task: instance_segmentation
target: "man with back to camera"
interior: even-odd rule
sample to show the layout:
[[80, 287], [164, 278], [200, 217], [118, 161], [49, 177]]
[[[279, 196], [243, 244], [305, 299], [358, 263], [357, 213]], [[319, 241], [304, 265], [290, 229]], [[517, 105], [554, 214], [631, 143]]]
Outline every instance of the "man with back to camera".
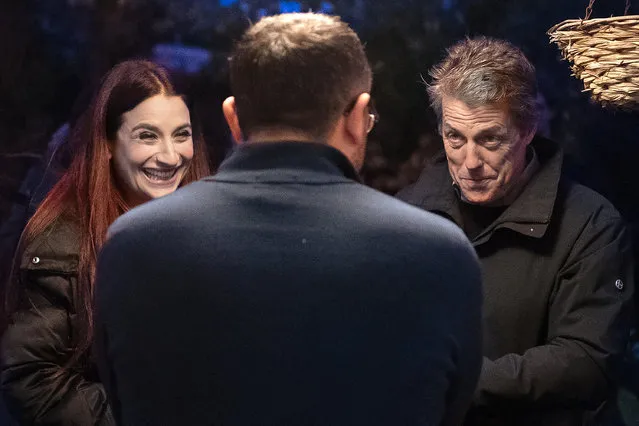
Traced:
[[519, 49], [505, 41], [481, 37], [463, 40], [449, 49], [446, 58], [431, 70], [433, 81], [428, 89], [432, 105], [438, 117], [445, 150], [426, 168], [416, 183], [397, 194], [400, 199], [450, 219], [462, 228], [473, 244], [482, 264], [484, 288], [484, 360], [478, 386], [466, 425], [535, 425], [544, 426], [611, 425], [600, 417], [614, 392], [614, 373], [619, 364], [629, 331], [634, 280], [629, 235], [618, 213], [608, 201], [598, 194], [561, 176], [562, 152], [557, 144], [536, 135], [538, 112], [535, 69]]
[[103, 251], [97, 273], [98, 347], [102, 377], [121, 425], [456, 425], [461, 422], [475, 387], [481, 362], [481, 293], [479, 265], [467, 238], [452, 223], [359, 184], [357, 169], [362, 166], [368, 133], [377, 119], [369, 96], [373, 76], [357, 34], [338, 18], [309, 13], [266, 17], [246, 31], [230, 57], [231, 96], [222, 106], [232, 134], [240, 146], [222, 165], [217, 174], [122, 216], [110, 229], [110, 238]]

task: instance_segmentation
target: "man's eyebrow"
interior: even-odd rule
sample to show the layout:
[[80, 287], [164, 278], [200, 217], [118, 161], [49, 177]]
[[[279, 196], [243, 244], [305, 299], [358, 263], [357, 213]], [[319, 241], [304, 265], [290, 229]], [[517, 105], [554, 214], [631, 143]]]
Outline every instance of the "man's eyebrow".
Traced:
[[507, 134], [508, 130], [506, 127], [500, 125], [496, 125], [485, 129], [483, 129], [477, 134], [481, 135], [490, 134], [503, 135]]
[[448, 131], [452, 131], [460, 133], [459, 132], [459, 130], [458, 130], [450, 124], [448, 122], [444, 122], [443, 126], [442, 126], [444, 130]]

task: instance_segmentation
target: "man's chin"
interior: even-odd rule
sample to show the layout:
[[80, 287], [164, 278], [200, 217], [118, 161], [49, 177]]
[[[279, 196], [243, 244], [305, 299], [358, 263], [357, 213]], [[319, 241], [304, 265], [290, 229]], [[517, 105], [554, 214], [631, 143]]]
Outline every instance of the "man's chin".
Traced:
[[487, 192], [465, 191], [462, 191], [463, 199], [466, 202], [470, 204], [480, 205], [484, 205], [489, 204], [495, 200], [494, 194]]

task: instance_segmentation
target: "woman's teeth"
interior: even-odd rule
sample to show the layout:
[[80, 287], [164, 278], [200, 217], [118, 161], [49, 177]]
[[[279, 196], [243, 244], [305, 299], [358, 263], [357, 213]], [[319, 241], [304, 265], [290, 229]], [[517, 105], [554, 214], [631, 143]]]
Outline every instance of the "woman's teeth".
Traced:
[[177, 167], [172, 169], [165, 170], [151, 169], [143, 169], [144, 173], [149, 179], [159, 181], [164, 181], [172, 179], [175, 175], [177, 171]]

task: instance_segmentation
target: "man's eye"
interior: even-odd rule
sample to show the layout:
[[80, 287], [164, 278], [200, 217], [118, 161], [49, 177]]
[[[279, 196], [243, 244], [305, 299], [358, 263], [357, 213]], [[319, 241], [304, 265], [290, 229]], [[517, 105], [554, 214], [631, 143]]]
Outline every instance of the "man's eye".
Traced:
[[498, 146], [502, 143], [504, 139], [500, 136], [491, 135], [493, 136], [488, 136], [484, 137], [480, 140], [481, 144], [482, 144], [488, 147], [494, 147]]
[[459, 134], [458, 133], [450, 132], [451, 133], [446, 133], [445, 137], [447, 144], [453, 148], [459, 148], [464, 145], [465, 141], [463, 137]]

